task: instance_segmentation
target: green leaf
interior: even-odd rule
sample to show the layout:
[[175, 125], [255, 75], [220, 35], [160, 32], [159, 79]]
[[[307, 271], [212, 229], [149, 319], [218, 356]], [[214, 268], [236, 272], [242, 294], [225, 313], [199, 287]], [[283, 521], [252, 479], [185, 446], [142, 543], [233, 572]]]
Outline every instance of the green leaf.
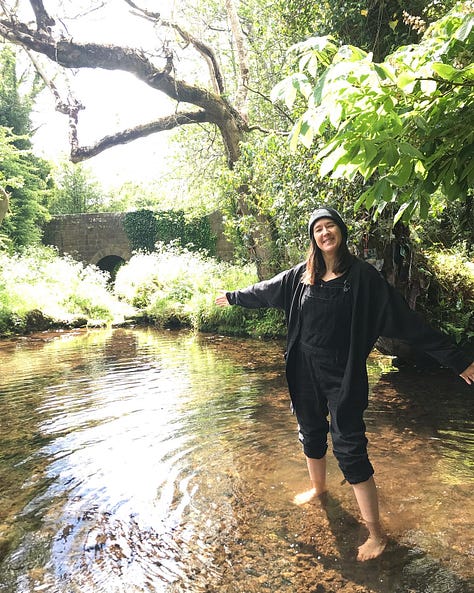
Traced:
[[362, 144], [365, 154], [365, 163], [366, 167], [368, 165], [374, 160], [378, 153], [377, 148], [374, 142], [370, 142], [363, 139], [361, 144]]
[[337, 129], [343, 117], [343, 108], [342, 104], [338, 102], [333, 104], [331, 109], [329, 111], [329, 115], [328, 113], [329, 120], [332, 126]]
[[346, 155], [346, 151], [343, 146], [339, 146], [334, 150], [326, 157], [321, 161], [320, 170], [320, 174], [322, 178], [329, 173], [337, 164], [342, 157]]
[[410, 178], [413, 171], [413, 162], [405, 159], [400, 161], [400, 167], [388, 176], [389, 181], [399, 187], [402, 187], [407, 184]]
[[320, 105], [322, 101], [323, 93], [328, 75], [328, 70], [325, 70], [323, 74], [319, 78], [314, 88], [312, 95], [313, 100], [315, 105]]
[[334, 150], [340, 145], [341, 141], [340, 137], [336, 137], [325, 145], [316, 156], [315, 159], [317, 161], [322, 159]]
[[424, 155], [416, 148], [410, 144], [406, 142], [400, 142], [398, 145], [399, 150], [400, 154], [406, 155], [417, 158], [418, 159], [423, 159]]
[[295, 152], [299, 141], [300, 136], [300, 132], [303, 121], [300, 117], [295, 123], [292, 130], [290, 134], [290, 150], [291, 152]]
[[432, 70], [442, 78], [446, 80], [452, 80], [456, 78], [459, 72], [459, 70], [448, 64], [446, 64], [437, 62], [432, 65]]
[[390, 201], [392, 197], [393, 192], [389, 183], [386, 178], [382, 178], [375, 183], [374, 188], [374, 195], [377, 202], [384, 201]]
[[374, 63], [373, 66], [374, 70], [382, 81], [387, 80], [387, 79], [392, 82], [396, 82], [396, 78], [392, 69], [389, 64], [385, 63], [379, 63], [381, 64]]
[[310, 148], [314, 138], [314, 128], [309, 124], [307, 120], [303, 119], [300, 129], [299, 135], [299, 139], [306, 148]]
[[417, 81], [417, 79], [414, 74], [405, 71], [400, 74], [397, 79], [397, 86], [406, 93], [411, 94]]
[[426, 220], [428, 217], [430, 206], [430, 201], [427, 195], [423, 194], [422, 193], [420, 200], [419, 208], [420, 212], [420, 215], [421, 219]]
[[270, 93], [270, 97], [273, 102], [284, 101], [288, 109], [292, 108], [298, 92], [300, 92], [307, 98], [312, 91], [312, 88], [306, 76], [301, 73], [296, 73], [286, 78], [275, 86]]
[[400, 221], [400, 220], [408, 207], [410, 206], [410, 202], [404, 202], [406, 203], [402, 204], [396, 214], [395, 214], [393, 222], [395, 224]]
[[325, 107], [320, 106], [315, 109], [309, 110], [306, 113], [303, 117], [306, 117], [309, 124], [313, 130], [314, 134], [321, 135], [324, 131], [326, 127], [327, 119], [327, 112]]

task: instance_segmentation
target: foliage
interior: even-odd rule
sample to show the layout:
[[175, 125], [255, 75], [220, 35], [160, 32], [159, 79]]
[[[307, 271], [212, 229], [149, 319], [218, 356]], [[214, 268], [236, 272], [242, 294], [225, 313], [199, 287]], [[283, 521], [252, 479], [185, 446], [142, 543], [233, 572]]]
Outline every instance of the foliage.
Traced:
[[41, 236], [41, 225], [49, 217], [45, 206], [50, 190], [49, 165], [43, 160], [35, 156], [27, 149], [20, 150], [15, 146], [20, 137], [13, 134], [8, 128], [0, 127], [0, 183], [10, 195], [10, 210], [2, 224], [2, 232], [14, 247], [24, 246], [38, 242]]
[[49, 210], [51, 214], [71, 214], [103, 211], [102, 207], [105, 202], [106, 197], [98, 181], [93, 178], [89, 170], [80, 164], [74, 164], [69, 161], [65, 161], [61, 163], [55, 176], [56, 188], [50, 201]]
[[197, 250], [203, 250], [209, 254], [215, 254], [215, 238], [212, 233], [209, 221], [206, 216], [191, 218], [186, 218], [184, 211], [180, 210], [171, 210], [155, 212], [148, 210], [141, 210], [127, 213], [124, 220], [124, 227], [130, 240], [133, 251], [143, 251], [150, 252], [154, 250], [157, 242], [164, 244], [174, 243], [179, 246]]
[[2, 244], [17, 247], [35, 243], [39, 241], [41, 234], [41, 226], [48, 216], [45, 206], [51, 189], [50, 164], [32, 154], [30, 137], [31, 131], [30, 115], [34, 98], [38, 89], [36, 79], [26, 94], [21, 95], [19, 91], [20, 83], [16, 71], [16, 55], [9, 46], [5, 46], [0, 53], [0, 184], [10, 195], [10, 212], [4, 220], [2, 226]]
[[157, 237], [157, 228], [158, 224], [154, 213], [149, 210], [138, 210], [138, 211], [126, 213], [123, 224], [131, 245], [132, 251], [143, 251], [150, 252], [154, 250]]
[[[138, 210], [154, 210], [159, 209], [163, 205], [166, 188], [162, 188], [163, 183], [159, 182], [142, 183], [138, 183], [133, 181], [127, 181], [119, 187], [111, 191], [103, 208], [103, 212], [124, 212]], [[175, 194], [171, 196], [169, 202], [169, 207], [176, 204]]]
[[423, 269], [429, 280], [429, 285], [418, 298], [418, 303], [423, 311], [428, 312], [431, 320], [441, 329], [453, 337], [460, 346], [473, 349], [474, 345], [474, 263], [470, 261], [461, 253], [451, 250], [430, 248], [423, 253], [424, 259], [421, 263]]
[[20, 333], [27, 329], [28, 317], [36, 311], [38, 318], [48, 319], [50, 325], [69, 325], [79, 318], [90, 323], [107, 322], [114, 320], [123, 320], [124, 316], [132, 312], [131, 308], [118, 302], [108, 290], [106, 275], [95, 267], [84, 265], [67, 257], [59, 257], [53, 249], [44, 247], [29, 247], [13, 255], [0, 252], [0, 335], [11, 333]]
[[20, 95], [19, 88], [22, 81], [18, 79], [17, 72], [17, 64], [16, 55], [12, 47], [8, 45], [4, 45], [0, 53], [0, 126], [11, 128], [13, 134], [17, 136], [15, 142], [15, 146], [20, 149], [27, 149], [31, 147], [31, 143], [29, 137], [32, 128], [30, 120], [30, 115], [35, 97], [39, 89], [37, 77], [34, 79], [30, 89], [25, 93]]
[[216, 239], [212, 232], [209, 220], [207, 216], [187, 218], [183, 210], [169, 210], [155, 213], [157, 221], [157, 237], [160, 242], [165, 243], [169, 243], [176, 242], [177, 246], [185, 247], [189, 249], [202, 250], [209, 255], [214, 255]]
[[[329, 204], [338, 209], [345, 218], [350, 229], [351, 241], [358, 243], [363, 233], [367, 231], [369, 221], [362, 216], [354, 217], [352, 206], [360, 192], [360, 185], [356, 182], [321, 180], [318, 175], [318, 170], [312, 150], [290, 152], [286, 138], [273, 135], [263, 138], [257, 138], [242, 145], [242, 156], [234, 169], [221, 179], [222, 192], [226, 200], [226, 231], [242, 261], [248, 261], [251, 230], [259, 229], [260, 225], [271, 226], [271, 236], [273, 243], [273, 264], [276, 270], [281, 270], [304, 258], [308, 247], [307, 222], [311, 211], [321, 204]], [[238, 210], [236, 195], [240, 187], [246, 187], [248, 211], [244, 213]]]
[[323, 2], [314, 2], [310, 0], [280, 0], [279, 10], [285, 18], [289, 30], [293, 30], [300, 35], [294, 35], [293, 44], [314, 35], [322, 36], [332, 35], [344, 44], [357, 46], [367, 51], [373, 52], [376, 61], [381, 60], [396, 47], [417, 41], [419, 30], [410, 26], [410, 22], [404, 17], [404, 11], [416, 16], [423, 22], [440, 17], [452, 7], [453, 0], [441, 3], [422, 0], [411, 0], [401, 3], [396, 0], [387, 0], [383, 2], [366, 2], [359, 0], [334, 0]]
[[291, 48], [290, 54], [297, 58], [298, 71], [276, 86], [272, 95], [274, 100], [283, 100], [291, 108], [299, 92], [306, 102], [307, 109], [298, 119], [292, 131], [291, 143], [294, 148], [299, 141], [310, 147], [316, 137], [319, 143], [320, 176], [330, 174], [334, 180], [343, 177], [352, 180], [361, 175], [368, 186], [357, 202], [356, 207], [374, 208], [376, 217], [390, 204], [395, 203], [398, 208], [394, 219], [407, 222], [418, 213], [424, 219], [428, 214], [433, 193], [439, 188], [448, 203], [460, 197], [465, 201], [474, 180], [474, 163], [472, 157], [474, 121], [473, 97], [474, 69], [472, 65], [474, 15], [465, 2], [428, 28], [421, 42], [417, 45], [402, 47], [378, 64], [373, 62], [371, 55], [353, 46], [338, 47], [331, 37], [310, 39]]
[[421, 246], [441, 251], [454, 248], [473, 260], [474, 254], [474, 192], [470, 192], [465, 201], [458, 198], [450, 203], [449, 207], [445, 207], [445, 202], [437, 191], [432, 198], [429, 218], [425, 220], [412, 222], [411, 227], [413, 237]]
[[284, 335], [283, 317], [275, 312], [248, 310], [238, 307], [219, 308], [214, 305], [214, 300], [219, 290], [231, 290], [254, 283], [257, 279], [253, 266], [240, 267], [217, 261], [199, 254], [176, 248], [168, 249], [146, 254], [136, 254], [118, 271], [115, 284], [115, 290], [119, 298], [140, 309], [147, 319], [162, 327], [191, 327], [196, 330], [205, 331], [216, 331], [234, 334], [276, 336]]

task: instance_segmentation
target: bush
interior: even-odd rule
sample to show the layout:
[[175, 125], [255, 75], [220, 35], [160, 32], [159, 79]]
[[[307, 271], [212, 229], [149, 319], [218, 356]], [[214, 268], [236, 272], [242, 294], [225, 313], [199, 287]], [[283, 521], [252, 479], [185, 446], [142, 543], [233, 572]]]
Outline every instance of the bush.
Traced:
[[78, 318], [85, 319], [94, 324], [121, 320], [132, 311], [130, 307], [118, 302], [108, 289], [108, 276], [94, 266], [86, 266], [68, 257], [60, 257], [53, 249], [45, 247], [30, 247], [14, 255], [0, 253], [0, 334], [18, 333], [31, 330], [34, 319], [38, 319], [39, 329], [44, 329], [44, 325], [48, 319], [50, 324], [74, 325], [74, 320]]
[[252, 284], [258, 280], [254, 266], [238, 267], [177, 247], [152, 253], [141, 253], [134, 255], [130, 261], [119, 269], [115, 283], [116, 295], [130, 304], [141, 309], [145, 319], [151, 320], [160, 327], [190, 327], [197, 331], [216, 332], [238, 335], [246, 335], [272, 337], [285, 335], [282, 313], [268, 310], [247, 310], [240, 307], [221, 308], [214, 305], [215, 296], [222, 290], [231, 290]]
[[431, 320], [442, 330], [453, 337], [460, 346], [472, 349], [474, 338], [474, 263], [470, 261], [461, 253], [451, 250], [437, 250], [433, 248], [424, 252], [424, 274], [429, 278], [429, 286], [418, 299], [419, 306], [429, 315]]

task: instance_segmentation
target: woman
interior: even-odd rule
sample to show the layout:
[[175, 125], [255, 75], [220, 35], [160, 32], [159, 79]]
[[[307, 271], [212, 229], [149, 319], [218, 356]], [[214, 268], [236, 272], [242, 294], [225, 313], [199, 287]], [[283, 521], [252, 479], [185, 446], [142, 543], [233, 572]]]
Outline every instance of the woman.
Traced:
[[368, 458], [363, 414], [368, 402], [367, 358], [379, 336], [403, 339], [434, 357], [440, 363], [451, 368], [469, 384], [474, 383], [474, 364], [446, 336], [427, 325], [417, 313], [410, 309], [400, 294], [390, 286], [374, 267], [350, 254], [347, 247], [347, 226], [334, 208], [322, 207], [312, 213], [308, 226], [311, 243], [307, 260], [271, 279], [240, 290], [224, 292], [217, 297], [216, 304], [220, 306], [237, 305], [250, 308], [273, 307], [285, 310], [287, 329], [286, 373], [292, 405], [298, 421], [300, 438], [306, 458], [312, 488], [295, 499], [298, 504], [326, 493], [326, 467], [327, 433], [331, 432], [333, 451], [346, 480], [352, 485], [361, 514], [370, 534], [358, 550], [358, 559], [363, 561], [379, 556], [385, 548], [386, 538], [380, 523], [377, 492], [373, 476], [374, 470]]

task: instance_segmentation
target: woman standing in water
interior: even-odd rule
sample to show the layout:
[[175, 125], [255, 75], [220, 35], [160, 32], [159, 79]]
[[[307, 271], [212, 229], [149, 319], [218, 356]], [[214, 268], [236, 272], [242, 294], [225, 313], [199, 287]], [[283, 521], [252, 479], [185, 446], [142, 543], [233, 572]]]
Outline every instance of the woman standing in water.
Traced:
[[220, 306], [237, 305], [249, 308], [272, 307], [285, 310], [287, 329], [286, 373], [292, 405], [299, 427], [299, 438], [303, 446], [312, 487], [309, 491], [296, 497], [294, 501], [300, 504], [326, 493], [326, 468], [327, 434], [331, 433], [334, 454], [345, 478], [352, 486], [361, 514], [369, 533], [368, 539], [359, 547], [357, 559], [362, 561], [378, 557], [386, 546], [386, 537], [380, 524], [377, 491], [373, 476], [374, 470], [368, 458], [363, 414], [368, 404], [367, 358], [379, 336], [403, 339], [429, 354], [442, 364], [451, 368], [469, 384], [474, 383], [474, 365], [446, 336], [427, 325], [419, 315], [409, 308], [405, 300], [379, 273], [374, 267], [350, 254], [347, 245], [347, 227], [337, 211], [323, 206], [312, 213], [308, 226], [311, 243], [307, 260], [271, 279], [240, 290], [224, 292], [217, 297], [216, 304]]

